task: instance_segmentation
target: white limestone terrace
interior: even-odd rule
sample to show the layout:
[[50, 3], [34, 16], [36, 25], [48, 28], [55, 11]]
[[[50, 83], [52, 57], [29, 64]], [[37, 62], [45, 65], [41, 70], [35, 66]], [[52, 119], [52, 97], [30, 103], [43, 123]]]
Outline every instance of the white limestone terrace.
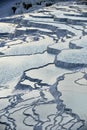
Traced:
[[[58, 86], [57, 85], [59, 91], [62, 91], [62, 94], [61, 99], [64, 99], [65, 100], [65, 104], [69, 107], [72, 107], [74, 112], [79, 114], [81, 118], [82, 117], [83, 119], [83, 115], [84, 115], [84, 119], [86, 120], [86, 115], [82, 113], [84, 113], [87, 109], [87, 104], [85, 103], [86, 99], [87, 87], [87, 80], [85, 78], [85, 72], [87, 72], [87, 69], [86, 68], [82, 70], [75, 73], [68, 74], [62, 75], [64, 76], [64, 80], [61, 82], [60, 82]], [[84, 129], [83, 130], [85, 129], [86, 130], [87, 126], [87, 120], [86, 122], [86, 126], [82, 128]], [[72, 99], [74, 99], [73, 102], [72, 104]], [[75, 106], [79, 106], [77, 107], [75, 109]], [[78, 101], [79, 99], [80, 103]], [[68, 81], [68, 85], [67, 83]]]
[[86, 49], [83, 49], [79, 50], [76, 49], [72, 50], [63, 50], [57, 57], [55, 61], [55, 64], [58, 66], [66, 68], [82, 67], [83, 67], [87, 66], [87, 62], [86, 57], [87, 57], [87, 53]]
[[57, 20], [62, 22], [65, 21], [63, 22], [67, 21], [65, 22], [69, 23], [71, 19], [72, 22], [87, 22], [87, 18], [86, 17], [82, 17], [78, 16], [79, 17], [74, 16], [73, 17], [71, 16], [70, 16], [66, 15], [68, 16], [62, 15], [58, 15], [60, 16], [55, 16], [55, 19], [53, 20], [57, 21]]
[[73, 49], [74, 49], [87, 48], [87, 36], [83, 36], [82, 38], [74, 41], [73, 40], [69, 43], [69, 47]]
[[[63, 130], [87, 130], [87, 106], [86, 102], [87, 96], [87, 48], [86, 44], [87, 34], [87, 21], [86, 14], [87, 14], [86, 5], [78, 4], [74, 1], [64, 1], [60, 2], [56, 1], [54, 5], [52, 1], [39, 2], [35, 1], [26, 1], [27, 4], [33, 4], [33, 6], [26, 10], [23, 8], [23, 4], [24, 0], [20, 3], [13, 4], [13, 2], [9, 0], [7, 3], [3, 2], [2, 10], [4, 10], [7, 6], [7, 10], [4, 11], [0, 18], [0, 130]], [[14, 16], [10, 11], [15, 4], [17, 9]]]
[[15, 24], [5, 23], [1, 23], [0, 21], [0, 33], [13, 33], [15, 29], [16, 25]]
[[[27, 53], [27, 55], [31, 54], [29, 55], [37, 53], [42, 53], [46, 50], [48, 45], [53, 44], [53, 39], [43, 35], [44, 39], [42, 38], [43, 39], [38, 39], [40, 38], [36, 37], [36, 42], [34, 41], [30, 41], [29, 43], [30, 37], [29, 37], [25, 40], [28, 40], [28, 44], [27, 42], [19, 41], [19, 45], [18, 42], [18, 40], [11, 45], [12, 42], [8, 42], [7, 44], [7, 48], [1, 52], [4, 53], [6, 55], [24, 55], [22, 54], [26, 55]], [[9, 50], [8, 47], [8, 46], [10, 46]]]

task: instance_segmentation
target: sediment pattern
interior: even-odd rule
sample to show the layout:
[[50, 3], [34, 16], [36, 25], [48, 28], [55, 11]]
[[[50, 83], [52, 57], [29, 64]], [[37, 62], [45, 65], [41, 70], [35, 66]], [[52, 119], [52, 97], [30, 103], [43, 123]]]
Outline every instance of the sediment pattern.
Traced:
[[[25, 14], [12, 16], [5, 18], [0, 19], [0, 27], [5, 26], [0, 31], [0, 130], [54, 130], [86, 130], [87, 126], [87, 106], [83, 100], [86, 100], [87, 84], [87, 44], [86, 46], [87, 38], [87, 24], [86, 9], [84, 13], [85, 5], [81, 5], [76, 3], [72, 4], [68, 2], [59, 2], [49, 7], [45, 7]], [[80, 110], [79, 104], [83, 104], [84, 108], [84, 112]], [[73, 102], [77, 101], [78, 105], [79, 106], [73, 105]], [[77, 98], [72, 97], [69, 95], [73, 95]], [[75, 91], [77, 92], [75, 96]], [[8, 27], [11, 26], [11, 29]]]

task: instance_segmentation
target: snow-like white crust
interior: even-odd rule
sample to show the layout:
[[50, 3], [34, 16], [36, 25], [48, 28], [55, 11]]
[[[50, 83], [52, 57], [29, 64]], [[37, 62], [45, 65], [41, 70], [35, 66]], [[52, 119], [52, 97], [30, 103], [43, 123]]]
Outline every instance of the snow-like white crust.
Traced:
[[[87, 130], [87, 105], [86, 101], [87, 97], [87, 38], [87, 10], [85, 5], [78, 4], [77, 5], [75, 1], [57, 2], [52, 6], [52, 0], [47, 1], [37, 4], [37, 1], [31, 0], [23, 0], [19, 3], [18, 0], [11, 1], [13, 0], [8, 0], [8, 2], [4, 2], [0, 10], [0, 130], [63, 130]], [[24, 2], [33, 6], [26, 10], [23, 6], [23, 2]], [[16, 7], [15, 13], [12, 12], [12, 7]]]

